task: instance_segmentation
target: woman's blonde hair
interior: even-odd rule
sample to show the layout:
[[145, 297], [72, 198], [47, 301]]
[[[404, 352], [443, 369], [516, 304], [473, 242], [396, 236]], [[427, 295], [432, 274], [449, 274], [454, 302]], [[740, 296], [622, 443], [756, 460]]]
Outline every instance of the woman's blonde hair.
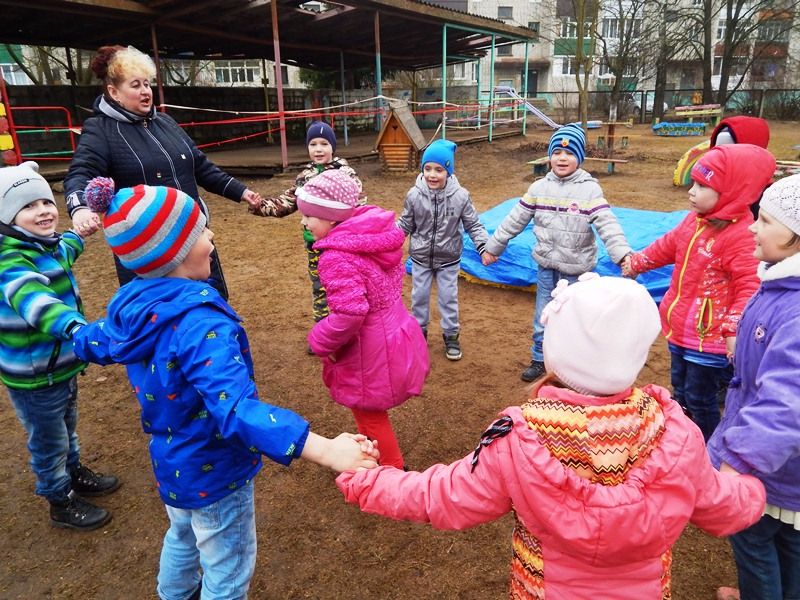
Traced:
[[131, 46], [126, 47], [117, 45], [118, 46], [105, 46], [98, 49], [96, 56], [92, 60], [91, 67], [96, 76], [105, 83], [116, 86], [120, 84], [133, 73], [141, 73], [152, 79], [156, 74], [156, 68], [152, 58]]

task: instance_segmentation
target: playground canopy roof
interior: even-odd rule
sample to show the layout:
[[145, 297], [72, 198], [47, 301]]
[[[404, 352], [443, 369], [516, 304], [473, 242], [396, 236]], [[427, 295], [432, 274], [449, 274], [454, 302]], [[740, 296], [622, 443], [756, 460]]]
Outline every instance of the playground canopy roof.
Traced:
[[126, 44], [148, 52], [156, 43], [161, 57], [203, 59], [274, 58], [274, 52], [271, 1], [276, 2], [281, 63], [321, 70], [339, 69], [342, 58], [346, 69], [375, 66], [378, 43], [382, 67], [412, 70], [442, 66], [442, 35], [446, 30], [448, 63], [474, 60], [485, 55], [494, 41], [495, 45], [534, 40], [536, 34], [530, 29], [413, 0], [346, 0], [324, 3], [320, 12], [321, 3], [295, 0], [0, 0], [3, 26], [0, 30], [0, 42], [92, 49], [108, 44]]

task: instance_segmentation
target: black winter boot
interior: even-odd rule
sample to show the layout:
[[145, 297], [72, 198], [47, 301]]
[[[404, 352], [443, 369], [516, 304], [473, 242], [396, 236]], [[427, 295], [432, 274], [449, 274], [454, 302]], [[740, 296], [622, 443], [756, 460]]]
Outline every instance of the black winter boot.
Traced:
[[111, 513], [105, 509], [95, 506], [82, 498], [73, 491], [69, 493], [68, 498], [61, 502], [50, 502], [50, 514], [51, 524], [56, 527], [88, 531], [101, 527], [110, 521], [112, 517]]
[[445, 355], [448, 360], [457, 361], [462, 358], [462, 353], [459, 340], [459, 332], [454, 334], [443, 334], [443, 336], [445, 347]]
[[95, 497], [107, 495], [117, 490], [121, 484], [117, 477], [100, 473], [96, 473], [79, 462], [78, 465], [70, 470], [72, 490], [80, 496], [89, 497]]
[[521, 379], [526, 382], [532, 382], [540, 378], [544, 374], [546, 370], [543, 362], [532, 360], [529, 366], [525, 369], [521, 375]]

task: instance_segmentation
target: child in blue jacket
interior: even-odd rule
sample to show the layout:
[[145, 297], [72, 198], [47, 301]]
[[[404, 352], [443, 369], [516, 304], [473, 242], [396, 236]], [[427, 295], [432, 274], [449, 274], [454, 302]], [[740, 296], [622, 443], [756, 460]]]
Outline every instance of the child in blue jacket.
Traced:
[[246, 333], [233, 309], [208, 282], [214, 238], [198, 205], [184, 193], [171, 188], [142, 186], [122, 189], [115, 195], [112, 180], [97, 178], [86, 188], [85, 197], [93, 211], [102, 214], [105, 237], [122, 264], [139, 276], [118, 290], [108, 306], [108, 317], [83, 328], [75, 338], [76, 353], [88, 362], [124, 364], [141, 408], [142, 429], [151, 435], [150, 452], [158, 488], [171, 524], [163, 542], [157, 590], [161, 599], [187, 598], [200, 592], [203, 598], [245, 597], [255, 567], [256, 549], [253, 479], [262, 466], [261, 454], [285, 466], [298, 456], [340, 471], [375, 465], [376, 452], [364, 436], [344, 434], [329, 440], [310, 431], [308, 422], [295, 413], [259, 400]]
[[83, 250], [83, 240], [73, 231], [57, 234], [58, 212], [52, 191], [40, 174], [36, 162], [26, 162], [22, 165], [0, 169], [0, 380], [5, 386], [18, 418], [26, 431], [32, 469], [37, 478], [36, 493], [49, 501], [51, 525], [85, 531], [100, 528], [112, 518], [110, 512], [85, 500], [84, 496], [102, 496], [114, 491], [121, 485], [117, 477], [95, 473], [80, 462], [80, 447], [77, 432], [77, 374], [87, 366], [73, 353], [73, 333], [86, 323], [77, 286], [70, 268]]

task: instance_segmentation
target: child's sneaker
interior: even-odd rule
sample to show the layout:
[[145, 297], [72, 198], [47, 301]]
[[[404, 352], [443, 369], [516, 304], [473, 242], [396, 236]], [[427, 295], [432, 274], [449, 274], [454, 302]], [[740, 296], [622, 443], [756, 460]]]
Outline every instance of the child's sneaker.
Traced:
[[544, 363], [540, 361], [532, 360], [529, 366], [525, 369], [521, 375], [521, 379], [526, 382], [532, 382], [540, 378], [545, 372], [545, 368]]
[[96, 473], [79, 462], [76, 467], [70, 470], [71, 484], [73, 491], [80, 496], [90, 497], [94, 497], [107, 495], [117, 490], [121, 484], [117, 477], [100, 473]]
[[459, 332], [454, 334], [443, 334], [443, 336], [445, 347], [445, 355], [448, 360], [457, 361], [462, 358], [462, 353], [459, 340]]
[[96, 529], [108, 523], [112, 517], [111, 513], [105, 509], [95, 506], [82, 498], [73, 490], [63, 502], [50, 502], [50, 514], [51, 524], [56, 527], [88, 531]]

